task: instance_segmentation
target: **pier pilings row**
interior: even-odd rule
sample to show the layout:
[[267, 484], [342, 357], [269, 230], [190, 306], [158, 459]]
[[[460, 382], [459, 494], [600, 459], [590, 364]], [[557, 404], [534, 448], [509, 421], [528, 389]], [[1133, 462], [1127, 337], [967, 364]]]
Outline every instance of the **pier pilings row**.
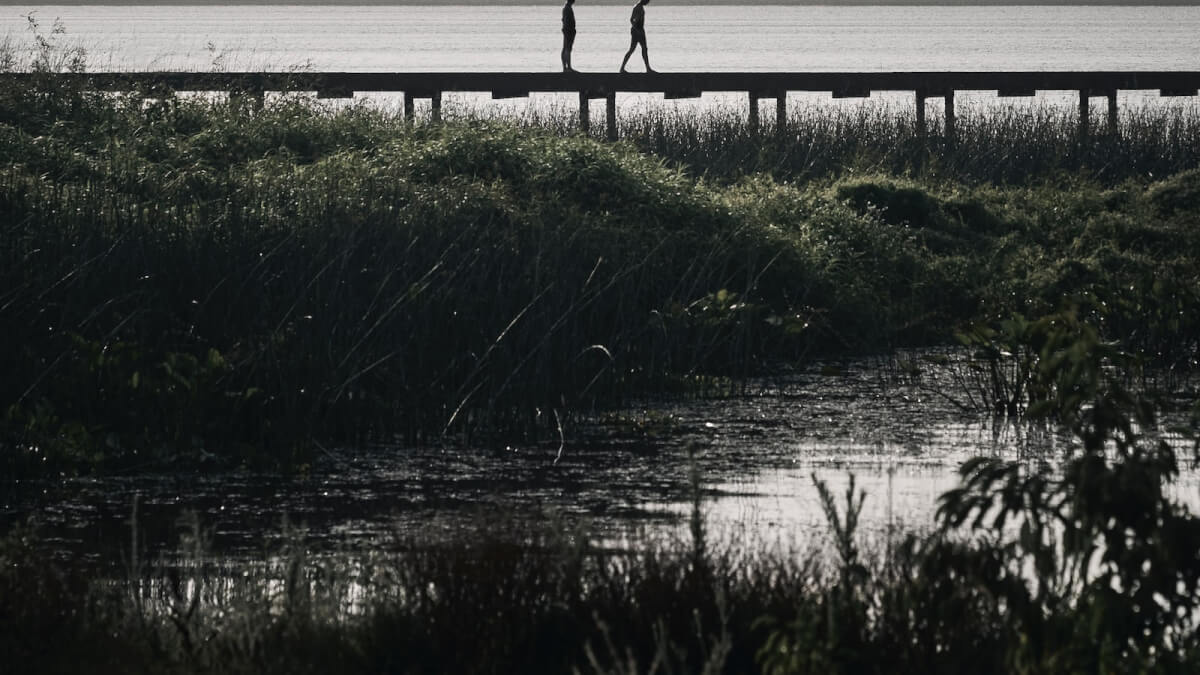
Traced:
[[706, 93], [747, 92], [749, 107], [749, 128], [756, 133], [761, 127], [759, 103], [763, 98], [776, 100], [775, 130], [782, 135], [787, 129], [787, 95], [792, 92], [829, 92], [833, 98], [865, 98], [876, 92], [911, 92], [915, 99], [915, 131], [920, 137], [928, 134], [926, 101], [941, 98], [944, 104], [943, 136], [946, 143], [954, 143], [956, 91], [995, 91], [998, 97], [1031, 97], [1046, 91], [1078, 91], [1079, 139], [1086, 140], [1092, 131], [1090, 100], [1095, 97], [1107, 98], [1107, 127], [1115, 133], [1118, 125], [1118, 91], [1156, 90], [1161, 97], [1196, 96], [1200, 86], [1200, 71], [1060, 71], [794, 72], [569, 73], [493, 72], [402, 73], [398, 72], [141, 72], [59, 73], [0, 73], [0, 83], [28, 87], [47, 77], [76, 81], [77, 85], [99, 91], [141, 92], [148, 97], [161, 97], [164, 92], [223, 92], [248, 98], [261, 107], [265, 92], [311, 91], [321, 98], [352, 98], [356, 92], [402, 92], [405, 119], [415, 119], [415, 100], [430, 100], [430, 119], [440, 122], [444, 92], [489, 92], [494, 99], [527, 97], [532, 93], [577, 93], [579, 97], [579, 127], [585, 134], [591, 131], [591, 100], [606, 100], [606, 138], [617, 140], [617, 93], [662, 94], [666, 99], [697, 98]]

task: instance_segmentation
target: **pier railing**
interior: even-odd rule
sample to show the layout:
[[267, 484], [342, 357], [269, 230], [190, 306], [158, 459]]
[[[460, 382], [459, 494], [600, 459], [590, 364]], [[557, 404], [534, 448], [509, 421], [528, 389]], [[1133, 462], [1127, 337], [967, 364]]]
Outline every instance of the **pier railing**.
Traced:
[[[79, 86], [101, 91], [145, 92], [148, 97], [168, 92], [227, 92], [248, 95], [261, 102], [265, 92], [313, 91], [321, 98], [350, 98], [357, 92], [403, 92], [405, 116], [413, 118], [415, 99], [431, 100], [431, 117], [440, 120], [442, 95], [447, 92], [475, 92], [489, 94], [495, 99], [524, 97], [536, 92], [578, 93], [580, 124], [585, 131], [590, 125], [590, 101], [604, 98], [607, 110], [607, 137], [616, 140], [616, 94], [621, 93], [661, 93], [667, 98], [692, 98], [708, 92], [747, 93], [752, 127], [759, 126], [759, 100], [775, 100], [777, 120], [786, 120], [788, 92], [830, 92], [834, 98], [868, 97], [873, 92], [909, 92], [915, 97], [917, 133], [926, 133], [926, 99], [944, 99], [944, 136], [952, 142], [955, 131], [955, 93], [961, 91], [995, 91], [999, 97], [1030, 97], [1044, 91], [1078, 91], [1081, 136], [1087, 138], [1090, 125], [1090, 100], [1095, 97], [1107, 98], [1108, 123], [1116, 129], [1118, 91], [1155, 91], [1162, 96], [1196, 96], [1200, 87], [1200, 71], [1004, 71], [937, 72], [689, 72], [655, 73], [457, 72], [114, 72], [53, 74], [54, 78], [75, 82]], [[44, 73], [0, 73], [0, 83], [30, 86]]]

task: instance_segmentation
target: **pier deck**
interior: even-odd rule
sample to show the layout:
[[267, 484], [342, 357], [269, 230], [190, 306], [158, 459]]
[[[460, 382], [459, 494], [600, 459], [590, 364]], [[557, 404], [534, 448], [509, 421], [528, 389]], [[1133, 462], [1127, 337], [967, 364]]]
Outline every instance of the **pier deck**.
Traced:
[[[264, 92], [312, 91], [322, 98], [350, 98], [357, 92], [403, 92], [407, 116], [412, 117], [414, 99], [430, 99], [433, 119], [440, 119], [442, 95], [447, 92], [479, 92], [497, 99], [523, 97], [536, 92], [578, 93], [580, 104], [580, 125], [586, 130], [590, 123], [590, 100], [607, 100], [607, 136], [616, 139], [616, 93], [659, 93], [670, 99], [696, 97], [708, 92], [746, 92], [749, 101], [752, 127], [759, 124], [759, 100], [775, 99], [778, 119], [786, 119], [786, 95], [790, 92], [830, 92], [834, 98], [867, 97], [873, 92], [911, 92], [915, 98], [917, 132], [925, 134], [925, 99], [943, 98], [945, 115], [944, 134], [951, 141], [954, 134], [954, 94], [959, 91], [996, 91], [1000, 97], [1029, 97], [1043, 91], [1078, 91], [1081, 135], [1086, 138], [1090, 124], [1089, 100], [1093, 97], [1106, 97], [1109, 124], [1116, 129], [1118, 91], [1157, 91], [1160, 96], [1196, 96], [1200, 88], [1200, 71], [1132, 71], [818, 72], [681, 72], [659, 73], [457, 72], [145, 72], [62, 73], [52, 75], [98, 91], [185, 92], [236, 92], [261, 98]], [[31, 84], [44, 73], [0, 73], [0, 82]]]

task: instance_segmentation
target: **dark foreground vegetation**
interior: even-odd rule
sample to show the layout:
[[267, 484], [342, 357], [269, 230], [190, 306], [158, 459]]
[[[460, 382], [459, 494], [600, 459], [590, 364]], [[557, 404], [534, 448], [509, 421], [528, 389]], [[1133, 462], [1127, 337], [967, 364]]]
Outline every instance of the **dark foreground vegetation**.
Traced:
[[[871, 115], [796, 120], [783, 141], [713, 120], [659, 119], [655, 127], [630, 119], [629, 143], [614, 144], [499, 121], [412, 125], [365, 106], [331, 110], [306, 99], [272, 100], [260, 111], [246, 101], [144, 100], [60, 89], [50, 74], [34, 91], [0, 91], [0, 451], [7, 471], [152, 468], [205, 461], [286, 466], [308, 461], [312, 439], [350, 443], [366, 435], [391, 441], [491, 444], [556, 435], [574, 413], [645, 391], [691, 391], [700, 379], [766, 371], [808, 356], [941, 342], [972, 322], [1078, 306], [1106, 335], [1166, 366], [1190, 365], [1196, 353], [1200, 199], [1195, 120], [1169, 112], [1134, 120], [1120, 137], [1099, 134], [1081, 155], [1069, 119], [991, 126], [964, 116], [958, 145], [914, 144], [905, 121]], [[976, 168], [1008, 161], [1029, 171], [982, 175]]]
[[442, 541], [411, 537], [399, 553], [310, 559], [298, 534], [263, 562], [230, 569], [205, 558], [207, 533], [195, 520], [181, 522], [181, 550], [150, 563], [138, 546], [136, 505], [127, 570], [113, 581], [90, 581], [72, 569], [48, 564], [31, 529], [17, 529], [0, 543], [0, 658], [10, 673], [76, 672], [82, 663], [95, 673], [541, 673], [1187, 673], [1200, 667], [1197, 622], [1200, 611], [1200, 520], [1169, 496], [1181, 463], [1195, 459], [1194, 433], [1166, 434], [1149, 404], [1109, 378], [1126, 357], [1101, 341], [1095, 330], [1068, 313], [1025, 325], [1013, 345], [1033, 355], [1021, 377], [1028, 420], [1070, 428], [1076, 440], [1060, 470], [985, 457], [964, 464], [961, 485], [940, 498], [939, 526], [929, 535], [889, 533], [879, 546], [865, 552], [856, 528], [865, 496], [850, 482], [843, 498], [816, 481], [829, 524], [828, 549], [764, 553], [741, 543], [710, 542], [705, 532], [698, 477], [690, 540], [675, 545], [652, 542], [629, 552], [600, 551], [581, 532], [555, 524], [515, 526], [493, 518]]

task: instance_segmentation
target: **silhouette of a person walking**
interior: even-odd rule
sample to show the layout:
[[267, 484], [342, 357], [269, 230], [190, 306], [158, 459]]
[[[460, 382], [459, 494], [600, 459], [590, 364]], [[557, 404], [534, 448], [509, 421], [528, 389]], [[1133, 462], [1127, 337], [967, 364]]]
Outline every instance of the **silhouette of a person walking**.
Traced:
[[562, 22], [563, 44], [561, 55], [562, 64], [564, 72], [573, 72], [574, 70], [571, 64], [571, 55], [576, 35], [576, 24], [573, 9], [574, 0], [566, 0], [562, 10]]
[[640, 45], [647, 72], [656, 72], [650, 67], [648, 56], [645, 28], [644, 29], [645, 13], [644, 6], [648, 4], [651, 0], [639, 0], [638, 4], [634, 6], [631, 16], [631, 43], [629, 49], [625, 55], [620, 70], [621, 74], [626, 72], [626, 65], [635, 48]]

